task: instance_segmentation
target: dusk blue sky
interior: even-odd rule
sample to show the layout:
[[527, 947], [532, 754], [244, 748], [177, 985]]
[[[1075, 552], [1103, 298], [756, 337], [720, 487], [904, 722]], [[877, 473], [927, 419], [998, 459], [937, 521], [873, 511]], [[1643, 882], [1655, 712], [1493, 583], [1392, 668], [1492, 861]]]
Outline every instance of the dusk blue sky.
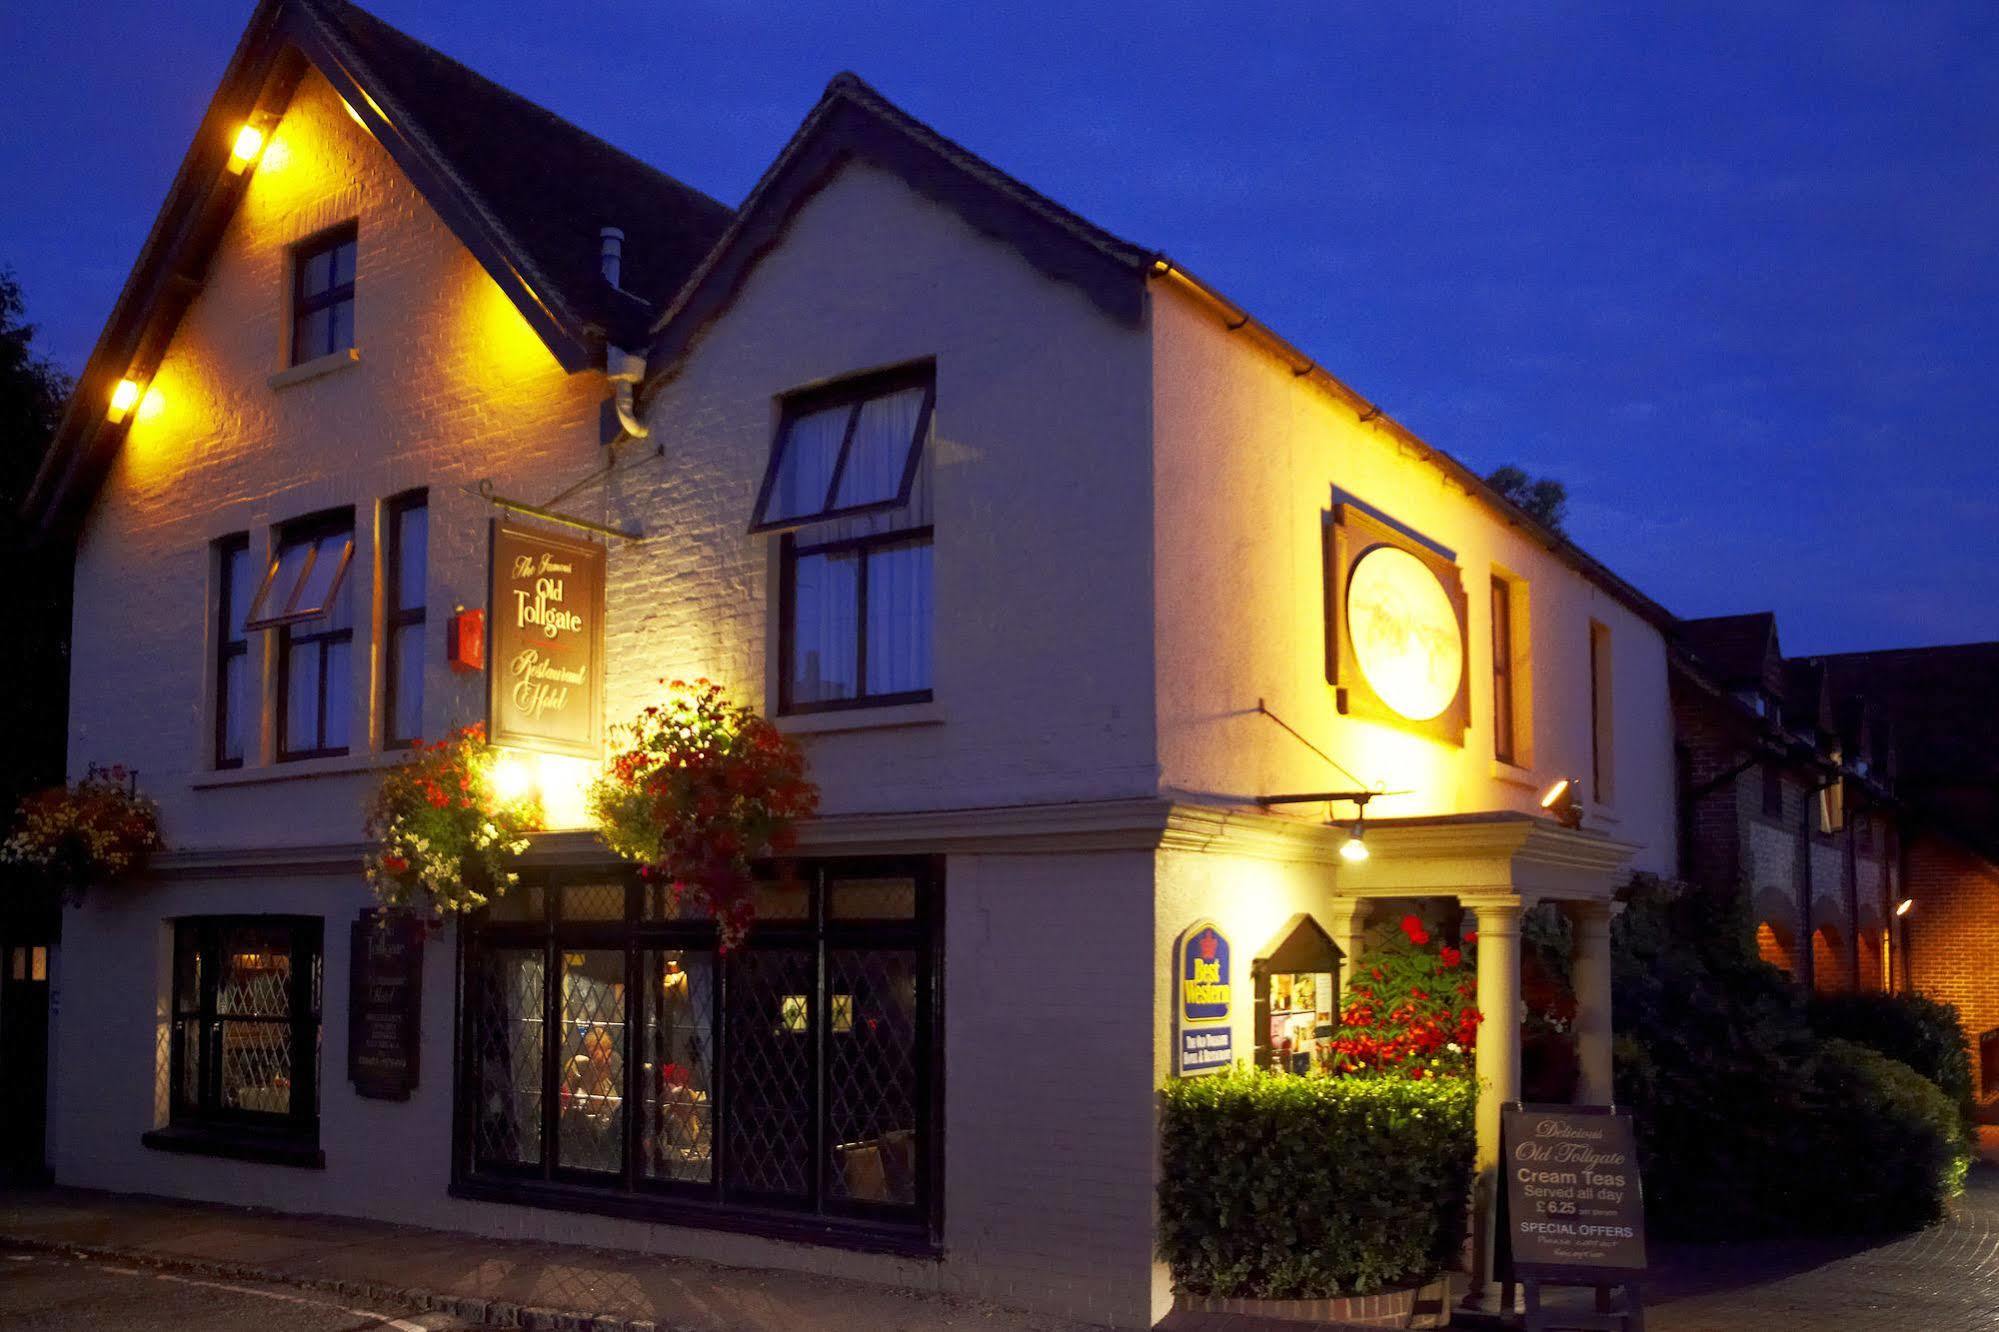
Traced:
[[[1107, 228], [1169, 255], [1224, 290], [1420, 434], [1482, 471], [1511, 460], [1569, 483], [1572, 534], [1610, 566], [1683, 616], [1774, 608], [1788, 653], [1999, 638], [1999, 4], [1561, 4], [867, 5], [377, 0], [375, 13], [727, 203], [739, 201], [835, 72], [851, 68], [919, 117]], [[0, 9], [0, 263], [14, 266], [56, 360], [82, 365], [252, 6], [208, 0], [11, 0]]]

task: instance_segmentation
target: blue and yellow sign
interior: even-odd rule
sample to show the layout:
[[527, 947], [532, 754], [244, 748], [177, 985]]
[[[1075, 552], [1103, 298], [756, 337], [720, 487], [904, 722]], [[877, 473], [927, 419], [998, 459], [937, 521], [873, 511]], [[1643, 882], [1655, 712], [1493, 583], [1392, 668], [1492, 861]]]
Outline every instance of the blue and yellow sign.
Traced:
[[1176, 990], [1177, 1072], [1181, 1077], [1222, 1071], [1232, 1064], [1231, 996], [1232, 992], [1230, 942], [1212, 922], [1203, 920], [1188, 927], [1176, 942], [1172, 962]]

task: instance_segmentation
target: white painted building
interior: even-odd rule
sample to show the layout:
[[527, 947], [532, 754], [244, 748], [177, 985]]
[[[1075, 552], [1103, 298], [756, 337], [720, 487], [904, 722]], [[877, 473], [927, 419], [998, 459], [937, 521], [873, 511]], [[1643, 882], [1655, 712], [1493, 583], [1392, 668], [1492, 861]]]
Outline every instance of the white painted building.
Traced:
[[[79, 534], [71, 763], [126, 762], [161, 805], [170, 849], [144, 884], [93, 894], [67, 918], [58, 958], [51, 1161], [62, 1182], [841, 1273], [1142, 1328], [1171, 1304], [1154, 1256], [1155, 1088], [1175, 1070], [1173, 941], [1209, 919], [1234, 942], [1232, 1051], [1252, 1055], [1250, 962], [1301, 912], [1355, 951], [1371, 900], [1440, 896], [1477, 911], [1482, 1008], [1517, 1009], [1519, 914], [1546, 897], [1576, 914], [1585, 1096], [1608, 1094], [1608, 898], [1631, 869], [1673, 870], [1672, 749], [1661, 610], [1177, 267], [1067, 213], [842, 76], [733, 215], [333, 0], [270, 0], [259, 9], [82, 383], [36, 499]], [[669, 677], [711, 677], [800, 737], [824, 800], [802, 843], [807, 894], [769, 893], [748, 950], [718, 961], [705, 926], [672, 919], [578, 826], [538, 838], [524, 887], [487, 921], [430, 941], [422, 963], [421, 1071], [407, 1101], [361, 1097], [348, 1077], [350, 927], [370, 899], [360, 873], [363, 801], [400, 742], [484, 719], [487, 679], [445, 659], [455, 612], [485, 608], [493, 496], [643, 535], [608, 541], [602, 661], [606, 719], [629, 718]], [[247, 589], [303, 542], [349, 562], [325, 614], [246, 629]], [[1489, 1163], [1499, 1102], [1518, 1088], [1517, 1037], [1494, 1025], [1480, 1046]], [[622, 349], [645, 357], [629, 428], [602, 432]], [[1365, 792], [1367, 862], [1342, 860], [1358, 805], [1264, 798]], [[1544, 816], [1538, 795], [1562, 777], [1581, 789], [1581, 832]], [[586, 761], [540, 764], [552, 809], [573, 808]], [[625, 233], [617, 287], [599, 272], [601, 227]], [[143, 391], [121, 422], [103, 410], [121, 378]], [[228, 160], [243, 123], [263, 130], [261, 152]], [[286, 975], [292, 1010], [255, 1027]]]

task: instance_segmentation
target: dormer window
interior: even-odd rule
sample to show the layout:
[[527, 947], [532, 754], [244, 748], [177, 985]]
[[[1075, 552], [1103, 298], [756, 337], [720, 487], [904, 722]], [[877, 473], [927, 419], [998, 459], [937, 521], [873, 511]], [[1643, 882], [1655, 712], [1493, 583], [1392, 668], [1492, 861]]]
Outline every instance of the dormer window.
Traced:
[[907, 506], [914, 483], [934, 402], [934, 373], [928, 365], [841, 382], [826, 389], [793, 395], [787, 402], [753, 519], [752, 531], [791, 529], [811, 523]]
[[302, 243], [294, 252], [293, 319], [290, 364], [297, 365], [348, 350], [355, 346], [354, 295], [357, 243], [357, 227], [351, 222]]

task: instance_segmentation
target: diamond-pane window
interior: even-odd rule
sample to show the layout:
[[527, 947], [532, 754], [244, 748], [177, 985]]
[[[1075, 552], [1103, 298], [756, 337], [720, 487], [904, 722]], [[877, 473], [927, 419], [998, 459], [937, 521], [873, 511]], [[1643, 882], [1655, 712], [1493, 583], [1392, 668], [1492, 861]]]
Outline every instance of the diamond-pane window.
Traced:
[[707, 1183], [713, 1179], [714, 1140], [713, 1107], [714, 962], [712, 954], [684, 949], [662, 949], [643, 953], [644, 1014], [639, 1055], [643, 1122], [640, 1131], [644, 1174], [655, 1179]]
[[494, 949], [482, 953], [467, 992], [473, 1027], [470, 1045], [476, 1101], [473, 1110], [474, 1149], [479, 1159], [511, 1165], [540, 1163], [543, 1080], [545, 971], [542, 951], [538, 949]]
[[561, 1102], [558, 1114], [558, 1164], [567, 1168], [601, 1172], [622, 1170], [625, 1078], [627, 1047], [624, 954], [614, 950], [563, 953], [560, 1054]]
[[277, 1128], [301, 1136], [317, 1135], [322, 921], [311, 917], [188, 918], [176, 922], [173, 1008], [175, 1033], [169, 1049], [170, 1116], [176, 1124], [223, 1124]]

